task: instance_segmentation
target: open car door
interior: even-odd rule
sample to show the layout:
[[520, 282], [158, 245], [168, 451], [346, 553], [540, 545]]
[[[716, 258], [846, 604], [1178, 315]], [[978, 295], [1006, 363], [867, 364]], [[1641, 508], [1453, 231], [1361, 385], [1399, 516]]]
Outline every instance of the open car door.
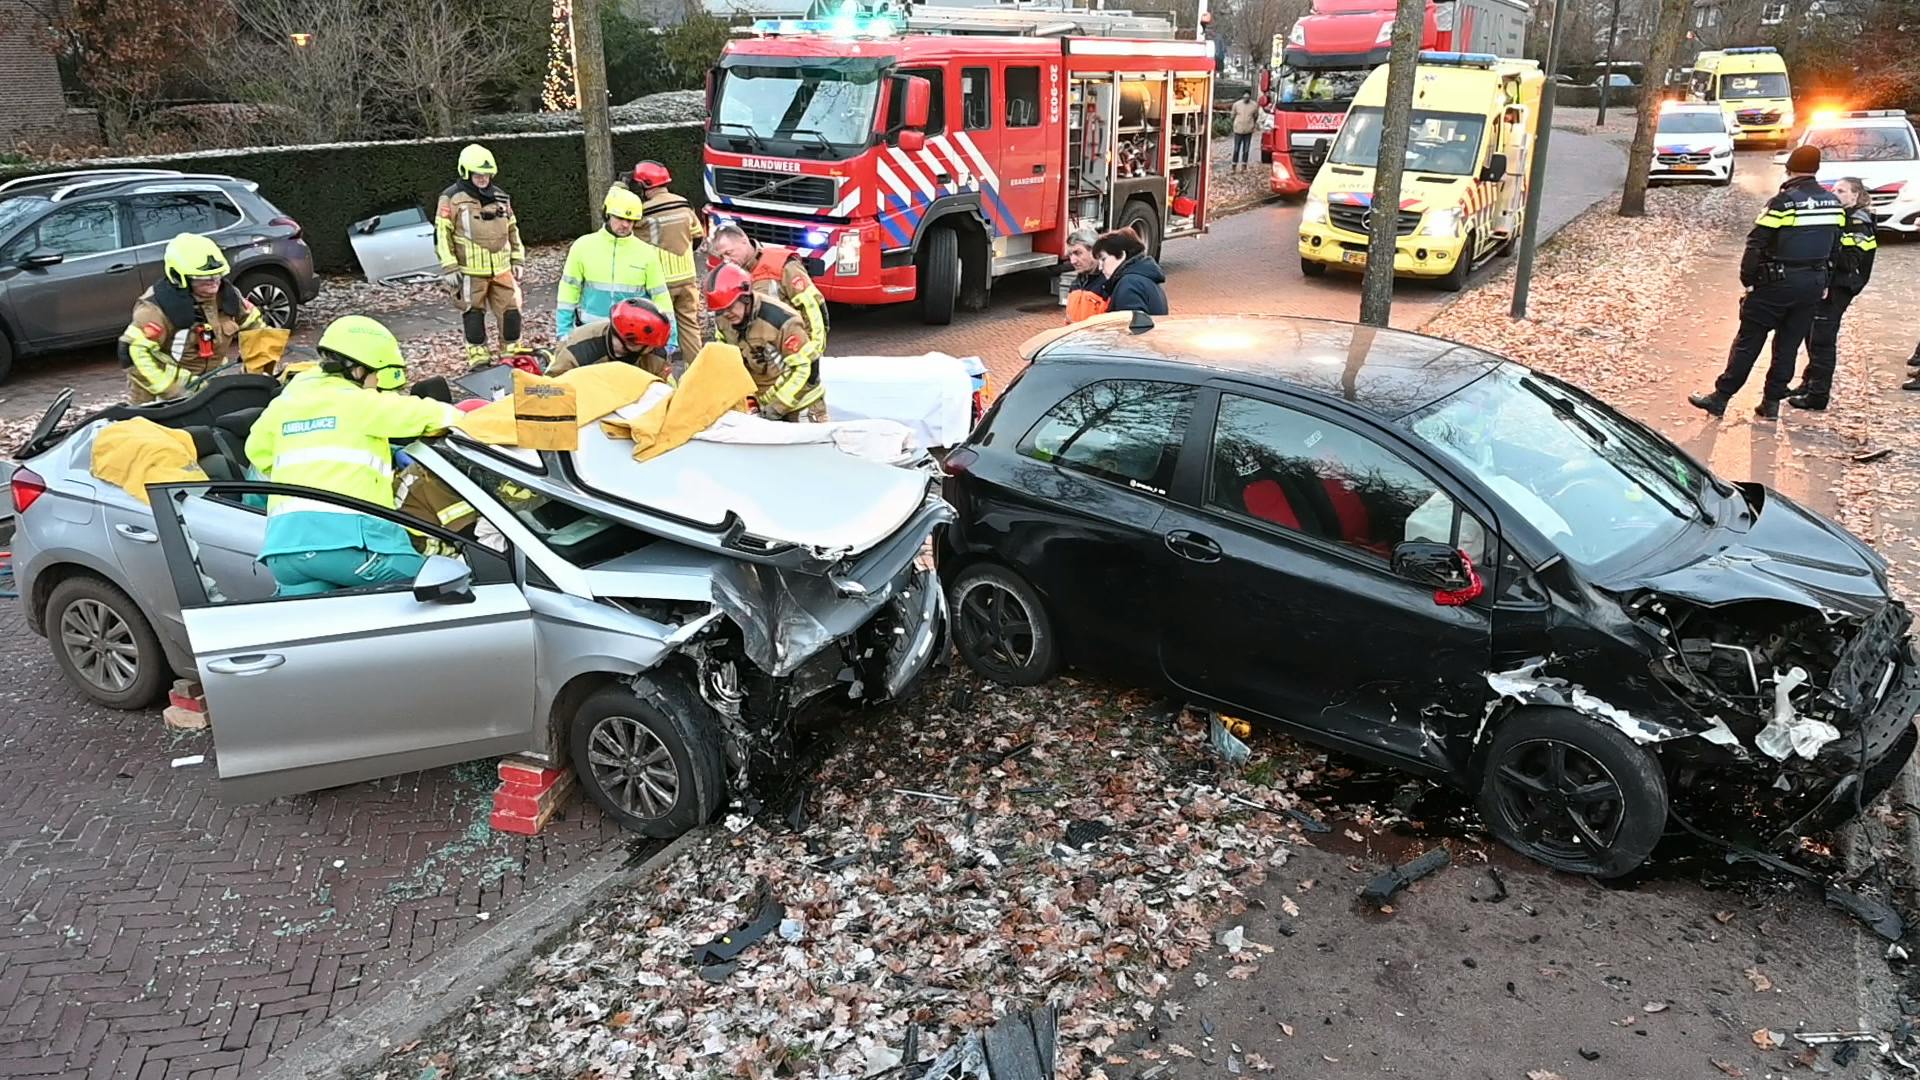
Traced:
[[[223, 795], [251, 800], [335, 786], [527, 749], [535, 745], [535, 633], [532, 615], [508, 557], [432, 525], [341, 496], [312, 489], [251, 481], [152, 486], [154, 518], [192, 651], [208, 701]], [[429, 559], [417, 582], [348, 590], [312, 597], [252, 599], [228, 596], [204, 562], [197, 532], [211, 528], [221, 507], [209, 495], [236, 500], [248, 494], [287, 494], [389, 519], [454, 545], [461, 557]]]

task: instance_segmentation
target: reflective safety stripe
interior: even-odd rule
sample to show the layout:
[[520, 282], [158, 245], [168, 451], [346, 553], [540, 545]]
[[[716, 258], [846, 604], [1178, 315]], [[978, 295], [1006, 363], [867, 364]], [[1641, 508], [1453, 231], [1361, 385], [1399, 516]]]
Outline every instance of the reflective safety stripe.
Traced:
[[276, 472], [287, 468], [319, 463], [341, 464], [372, 469], [386, 476], [391, 476], [394, 471], [391, 456], [383, 457], [371, 452], [348, 447], [326, 446], [293, 449], [278, 453], [272, 463]]
[[1766, 209], [1756, 218], [1756, 225], [1775, 228], [1796, 227], [1841, 226], [1845, 224], [1844, 212], [1838, 209], [1815, 209], [1803, 211], [1795, 209], [1780, 210]]
[[468, 502], [460, 501], [448, 505], [437, 512], [437, 518], [441, 525], [450, 526], [452, 522], [462, 517], [474, 514], [474, 510]]
[[1863, 251], [1869, 251], [1876, 250], [1878, 245], [1877, 237], [1872, 235], [1861, 236], [1850, 232], [1841, 234], [1841, 246], [1856, 248]]

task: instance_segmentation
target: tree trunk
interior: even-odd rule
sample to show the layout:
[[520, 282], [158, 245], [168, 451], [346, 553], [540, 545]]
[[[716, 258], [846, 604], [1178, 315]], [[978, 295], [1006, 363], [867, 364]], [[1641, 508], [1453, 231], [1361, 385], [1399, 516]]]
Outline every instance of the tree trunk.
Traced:
[[1389, 325], [1402, 177], [1404, 170], [1419, 41], [1422, 32], [1426, 5], [1425, 0], [1399, 0], [1392, 35], [1387, 92], [1372, 196], [1367, 263], [1362, 285], [1360, 322], [1384, 328]]
[[1517, 250], [1515, 281], [1509, 315], [1515, 319], [1525, 318], [1528, 302], [1549, 158], [1549, 150], [1557, 89], [1556, 74], [1568, 0], [1554, 0], [1543, 68], [1547, 76], [1542, 87], [1538, 116], [1533, 118], [1534, 130], [1528, 149], [1528, 184], [1523, 222]]
[[614, 177], [610, 129], [610, 111], [598, 0], [573, 0], [571, 13], [578, 105], [583, 125], [588, 192], [589, 228], [598, 228], [601, 222], [602, 205]]
[[1620, 216], [1644, 217], [1660, 93], [1665, 85], [1666, 73], [1681, 45], [1691, 0], [1661, 0], [1658, 23], [1650, 43], [1649, 54], [1643, 74], [1643, 88], [1637, 112], [1636, 130], [1629, 156], [1629, 165], [1619, 212]]

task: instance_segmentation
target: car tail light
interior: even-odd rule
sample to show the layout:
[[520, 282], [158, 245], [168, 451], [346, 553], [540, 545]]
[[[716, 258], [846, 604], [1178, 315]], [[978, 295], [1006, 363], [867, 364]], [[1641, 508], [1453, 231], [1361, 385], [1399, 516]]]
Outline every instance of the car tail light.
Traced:
[[41, 476], [26, 468], [19, 468], [12, 475], [10, 485], [12, 500], [16, 513], [24, 514], [47, 490], [46, 482]]
[[269, 224], [290, 227], [293, 231], [293, 239], [303, 239], [303, 230], [298, 221], [288, 216], [282, 215], [271, 219]]
[[942, 469], [949, 475], [957, 476], [966, 474], [971, 467], [978, 459], [977, 452], [968, 447], [963, 446], [952, 449], [941, 461]]

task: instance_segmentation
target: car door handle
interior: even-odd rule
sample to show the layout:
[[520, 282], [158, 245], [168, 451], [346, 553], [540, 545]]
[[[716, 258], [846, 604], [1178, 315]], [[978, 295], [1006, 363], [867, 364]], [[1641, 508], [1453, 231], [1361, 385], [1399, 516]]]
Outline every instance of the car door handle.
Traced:
[[278, 654], [246, 654], [229, 658], [223, 658], [211, 661], [206, 665], [209, 671], [217, 674], [243, 676], [258, 674], [282, 666], [285, 662], [285, 656]]
[[1173, 553], [1194, 562], [1209, 563], [1219, 561], [1222, 554], [1222, 548], [1208, 537], [1185, 530], [1178, 530], [1166, 534], [1165, 544]]
[[132, 271], [135, 267], [131, 264], [115, 264], [106, 268], [105, 274], [120, 274]]
[[143, 543], [157, 543], [159, 539], [155, 533], [139, 526], [123, 523], [117, 523], [114, 527], [119, 534], [133, 541]]

